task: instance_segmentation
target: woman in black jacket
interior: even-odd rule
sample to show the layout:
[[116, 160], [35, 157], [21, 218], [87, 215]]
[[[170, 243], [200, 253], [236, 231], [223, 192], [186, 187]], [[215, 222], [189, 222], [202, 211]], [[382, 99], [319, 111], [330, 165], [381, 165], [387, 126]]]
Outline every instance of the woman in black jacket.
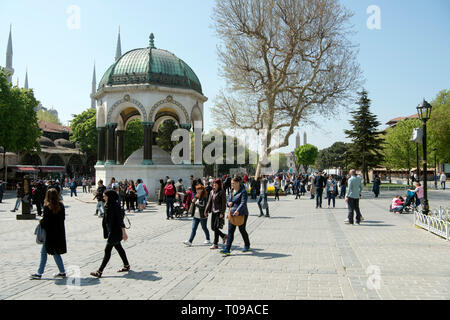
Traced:
[[116, 192], [112, 190], [110, 190], [104, 193], [104, 198], [106, 203], [105, 210], [105, 214], [102, 221], [103, 233], [105, 239], [107, 239], [107, 244], [105, 250], [105, 255], [102, 263], [98, 271], [90, 273], [93, 277], [101, 278], [103, 271], [110, 259], [113, 246], [117, 250], [125, 266], [117, 272], [126, 272], [130, 270], [130, 266], [128, 262], [126, 254], [121, 244], [122, 240], [126, 241], [128, 238], [123, 220], [124, 216], [119, 204], [118, 203], [118, 196]]
[[223, 240], [223, 243], [226, 243], [227, 235], [221, 232], [222, 227], [223, 228], [225, 221], [224, 216], [225, 218], [226, 204], [227, 206], [225, 192], [222, 187], [222, 181], [219, 179], [215, 179], [213, 183], [213, 189], [210, 194], [208, 202], [206, 208], [206, 214], [211, 213], [211, 228], [214, 232], [214, 242], [210, 249], [218, 249], [218, 241], [220, 236]]
[[67, 250], [64, 220], [65, 222], [65, 210], [64, 206], [59, 199], [59, 194], [57, 190], [52, 188], [47, 191], [44, 206], [43, 218], [40, 221], [41, 228], [45, 229], [46, 235], [46, 239], [41, 250], [41, 259], [39, 268], [37, 273], [32, 275], [30, 279], [41, 279], [41, 277], [44, 272], [47, 260], [47, 254], [53, 255], [56, 263], [60, 272], [60, 273], [54, 275], [54, 277], [62, 278], [66, 277], [63, 261], [60, 255], [65, 254]]

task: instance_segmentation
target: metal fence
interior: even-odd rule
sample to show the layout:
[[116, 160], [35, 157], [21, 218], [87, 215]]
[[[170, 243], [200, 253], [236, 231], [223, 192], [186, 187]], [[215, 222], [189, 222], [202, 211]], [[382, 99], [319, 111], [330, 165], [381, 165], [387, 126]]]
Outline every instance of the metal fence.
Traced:
[[414, 212], [414, 221], [415, 225], [428, 231], [432, 233], [442, 237], [450, 241], [450, 207], [441, 207], [438, 209], [434, 209], [430, 211], [430, 215], [425, 215], [418, 211]]

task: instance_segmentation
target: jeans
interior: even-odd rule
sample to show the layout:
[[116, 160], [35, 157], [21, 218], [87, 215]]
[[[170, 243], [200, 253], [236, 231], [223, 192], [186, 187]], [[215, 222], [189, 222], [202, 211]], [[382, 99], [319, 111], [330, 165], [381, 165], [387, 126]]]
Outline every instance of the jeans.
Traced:
[[400, 205], [400, 206], [397, 207], [393, 209], [393, 212], [402, 212], [403, 208], [404, 207]]
[[340, 197], [343, 198], [345, 197], [346, 190], [346, 186], [344, 185], [342, 185], [341, 188]]
[[445, 190], [446, 185], [446, 181], [442, 181], [441, 184], [441, 189]]
[[74, 193], [76, 198], [77, 197], [77, 193], [76, 189], [70, 189], [71, 193], [71, 198], [73, 195]]
[[0, 203], [2, 203], [3, 196], [3, 192], [0, 192]]
[[279, 189], [275, 189], [275, 200], [278, 199], [279, 201]]
[[37, 211], [39, 216], [43, 215], [42, 214], [43, 203], [42, 203], [38, 201], [36, 204]]
[[353, 224], [354, 213], [352, 212], [356, 211], [356, 221], [357, 223], [361, 221], [361, 214], [359, 206], [359, 199], [352, 198], [348, 198], [348, 219], [351, 224]]
[[327, 192], [328, 202], [328, 206], [330, 206], [331, 199], [333, 203], [333, 209], [335, 206], [335, 201], [336, 195], [334, 192], [332, 195], [330, 191]]
[[[37, 274], [42, 275], [44, 272], [47, 260], [47, 255], [48, 257], [45, 247], [45, 242], [42, 246], [41, 253], [41, 258], [39, 268]], [[53, 256], [58, 268], [60, 273], [65, 273], [65, 271], [63, 261], [60, 255], [56, 254]]]
[[166, 199], [166, 212], [167, 218], [169, 218], [173, 216], [173, 210], [174, 198], [172, 197], [167, 196]]
[[15, 211], [19, 209], [21, 202], [22, 199], [21, 198], [17, 198], [16, 201], [16, 202], [15, 206], [13, 210]]
[[[244, 224], [238, 227], [241, 234], [243, 238], [245, 247], [250, 248], [250, 242], [248, 234], [245, 228], [246, 228], [246, 224], [248, 219], [248, 216], [246, 215], [244, 220]], [[231, 246], [234, 239], [234, 233], [236, 229], [236, 226], [235, 226], [229, 222], [228, 225], [228, 234], [226, 248], [229, 252], [231, 250]]]
[[322, 199], [323, 189], [321, 188], [316, 188], [315, 192], [316, 196], [316, 208], [318, 207], [322, 207]]
[[103, 201], [99, 201], [97, 202], [96, 213], [100, 211], [100, 214], [103, 215], [104, 213], [105, 207], [105, 203]]
[[101, 265], [99, 269], [100, 272], [104, 272], [103, 271], [109, 261], [111, 257], [112, 248], [115, 248], [119, 254], [121, 258], [124, 265], [124, 266], [128, 266], [129, 264], [126, 254], [120, 242], [119, 243], [112, 245], [114, 244], [107, 243], [105, 250], [105, 253], [104, 258]]
[[83, 191], [81, 192], [86, 193], [87, 191], [87, 189], [85, 185], [83, 185]]
[[[263, 200], [264, 199], [264, 201], [267, 201], [267, 194], [264, 194], [264, 198], [263, 199], [263, 195], [260, 195], [258, 198], [257, 203], [260, 211], [260, 215], [263, 215], [263, 212], [261, 203]], [[267, 205], [266, 211], [266, 215], [269, 216], [269, 208]]]
[[207, 220], [209, 219], [199, 219], [195, 217], [193, 219], [192, 230], [191, 235], [189, 241], [190, 242], [192, 243], [195, 237], [197, 229], [199, 224], [201, 224], [201, 225], [206, 237], [207, 242], [208, 241], [210, 240], [210, 236], [209, 231], [207, 227]]

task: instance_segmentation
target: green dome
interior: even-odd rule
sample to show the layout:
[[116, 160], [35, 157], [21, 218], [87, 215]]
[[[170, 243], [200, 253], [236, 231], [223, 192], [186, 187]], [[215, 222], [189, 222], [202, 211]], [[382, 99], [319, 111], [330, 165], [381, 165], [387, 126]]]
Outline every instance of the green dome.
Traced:
[[99, 89], [109, 86], [128, 84], [151, 84], [188, 89], [192, 89], [202, 94], [202, 90], [200, 82], [198, 78], [191, 68], [183, 61], [171, 53], [165, 50], [150, 47], [148, 48], [135, 49], [126, 53], [112, 65], [108, 68], [99, 84]]

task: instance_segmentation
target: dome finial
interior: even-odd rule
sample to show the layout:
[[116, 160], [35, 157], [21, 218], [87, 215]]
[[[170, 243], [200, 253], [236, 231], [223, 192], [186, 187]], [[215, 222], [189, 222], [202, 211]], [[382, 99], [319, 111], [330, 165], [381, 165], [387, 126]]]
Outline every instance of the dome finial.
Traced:
[[155, 38], [153, 33], [151, 33], [149, 37], [149, 44], [151, 48], [155, 48], [154, 42], [154, 38]]

